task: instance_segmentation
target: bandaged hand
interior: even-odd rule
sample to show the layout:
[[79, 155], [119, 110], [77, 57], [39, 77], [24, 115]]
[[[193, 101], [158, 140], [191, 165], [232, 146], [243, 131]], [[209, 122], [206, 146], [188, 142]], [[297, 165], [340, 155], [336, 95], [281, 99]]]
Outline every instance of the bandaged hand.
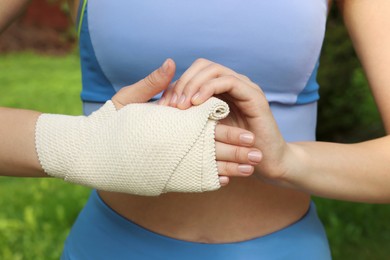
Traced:
[[[153, 103], [137, 103], [125, 105], [137, 101], [137, 95], [129, 95], [130, 92], [138, 93], [138, 101], [144, 102], [167, 86], [171, 79], [171, 75], [162, 69], [154, 71], [155, 75], [137, 83], [120, 92], [100, 109], [89, 116], [73, 116], [42, 114], [39, 118], [36, 125], [36, 147], [39, 159], [42, 167], [48, 175], [64, 179], [69, 182], [80, 184], [103, 190], [150, 196], [155, 196], [167, 192], [201, 192], [214, 190], [220, 188], [219, 169], [216, 159], [214, 133], [217, 120], [224, 118], [228, 113], [228, 106], [223, 101], [213, 98], [202, 105], [185, 110], [175, 108], [159, 106]], [[239, 132], [249, 135], [248, 131], [233, 128], [229, 130], [236, 138], [231, 143], [238, 143]], [[251, 149], [242, 147], [241, 152], [247, 152]], [[235, 163], [246, 160], [241, 158], [237, 158]], [[248, 141], [244, 146], [251, 146]], [[157, 78], [157, 84], [153, 83]], [[153, 84], [159, 87], [153, 88]]]

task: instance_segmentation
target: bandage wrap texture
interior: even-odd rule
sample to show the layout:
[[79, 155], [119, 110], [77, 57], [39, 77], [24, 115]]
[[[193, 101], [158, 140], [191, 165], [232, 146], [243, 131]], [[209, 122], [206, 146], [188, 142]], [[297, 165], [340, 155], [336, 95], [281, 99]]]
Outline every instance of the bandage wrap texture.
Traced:
[[149, 103], [127, 105], [118, 111], [111, 101], [107, 101], [103, 107], [89, 116], [73, 116], [42, 114], [39, 118], [36, 125], [36, 148], [41, 165], [47, 174], [70, 182], [84, 185], [103, 190], [150, 196], [156, 196], [162, 193], [171, 192], [201, 192], [215, 190], [220, 187], [216, 163], [214, 134], [217, 121], [226, 117], [229, 112], [228, 104], [216, 98], [211, 98], [203, 104], [185, 110]]

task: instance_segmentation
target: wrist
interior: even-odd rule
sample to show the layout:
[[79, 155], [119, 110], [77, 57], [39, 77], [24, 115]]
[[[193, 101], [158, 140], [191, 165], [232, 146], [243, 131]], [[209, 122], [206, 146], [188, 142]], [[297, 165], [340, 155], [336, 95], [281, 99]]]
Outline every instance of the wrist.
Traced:
[[42, 168], [45, 172], [47, 174], [54, 177], [65, 179], [77, 158], [79, 151], [75, 148], [79, 147], [79, 144], [83, 139], [81, 135], [82, 131], [82, 126], [80, 122], [85, 117], [47, 114], [43, 114], [37, 119], [35, 138], [37, 152], [39, 161]]
[[305, 171], [304, 167], [305, 168], [308, 164], [307, 158], [308, 160], [307, 154], [301, 145], [297, 143], [287, 143], [287, 147], [285, 155], [283, 164], [284, 166], [284, 170], [283, 175], [280, 176], [280, 181], [286, 184], [290, 185], [295, 186], [295, 184], [299, 183], [302, 178]]
[[304, 168], [307, 164], [307, 155], [303, 148], [297, 143], [285, 143], [284, 146], [283, 151], [279, 157], [279, 160], [268, 160], [271, 162], [263, 162], [256, 168], [255, 173], [267, 182], [279, 186], [298, 189], [298, 184], [303, 177], [304, 172], [305, 172]]

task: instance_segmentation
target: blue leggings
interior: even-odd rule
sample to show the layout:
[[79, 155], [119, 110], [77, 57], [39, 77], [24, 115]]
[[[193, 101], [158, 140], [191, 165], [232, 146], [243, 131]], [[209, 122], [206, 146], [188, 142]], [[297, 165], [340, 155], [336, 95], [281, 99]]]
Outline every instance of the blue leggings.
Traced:
[[331, 259], [328, 243], [323, 227], [319, 220], [313, 202], [305, 216], [295, 223], [283, 229], [268, 235], [242, 242], [218, 244], [208, 244], [184, 241], [163, 236], [146, 229], [122, 217], [112, 210], [102, 201], [97, 192], [93, 191], [85, 207], [80, 214], [67, 239], [61, 259], [97, 259], [135, 259], [139, 260], [146, 259], [210, 259], [215, 260], [224, 259], [263, 259], [272, 260], [276, 259], [301, 260], [309, 259], [322, 260], [327, 260]]

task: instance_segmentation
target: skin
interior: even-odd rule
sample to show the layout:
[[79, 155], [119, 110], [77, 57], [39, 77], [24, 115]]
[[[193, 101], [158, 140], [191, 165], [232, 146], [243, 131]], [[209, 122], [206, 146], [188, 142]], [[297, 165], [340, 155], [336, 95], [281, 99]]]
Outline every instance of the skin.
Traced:
[[[308, 208], [311, 194], [344, 200], [372, 202], [390, 202], [389, 146], [390, 138], [386, 137], [351, 145], [315, 142], [286, 143], [280, 134], [261, 89], [245, 77], [223, 66], [200, 58], [193, 64], [175, 87], [166, 92], [162, 105], [178, 106], [181, 110], [192, 105], [197, 105], [213, 94], [218, 94], [230, 101], [234, 116], [225, 120], [223, 124], [245, 127], [255, 134], [255, 145], [262, 153], [262, 160], [256, 167], [254, 176], [245, 178], [230, 177], [229, 185], [217, 191], [199, 194], [184, 194], [172, 193], [153, 198], [99, 191], [100, 196], [111, 208], [123, 216], [151, 230], [164, 235], [190, 241], [217, 243], [240, 241], [268, 234], [292, 224], [304, 215]], [[390, 85], [390, 75], [387, 71], [390, 64], [390, 39], [388, 14], [390, 10], [390, 2], [386, 0], [345, 0], [336, 2], [342, 11], [347, 27], [364, 68], [387, 131], [390, 131], [390, 105], [387, 101], [390, 96], [390, 90], [384, 86]], [[182, 104], [177, 105], [183, 92], [186, 98]], [[176, 99], [172, 101], [173, 93], [177, 94]], [[193, 98], [199, 92], [198, 99]]]

